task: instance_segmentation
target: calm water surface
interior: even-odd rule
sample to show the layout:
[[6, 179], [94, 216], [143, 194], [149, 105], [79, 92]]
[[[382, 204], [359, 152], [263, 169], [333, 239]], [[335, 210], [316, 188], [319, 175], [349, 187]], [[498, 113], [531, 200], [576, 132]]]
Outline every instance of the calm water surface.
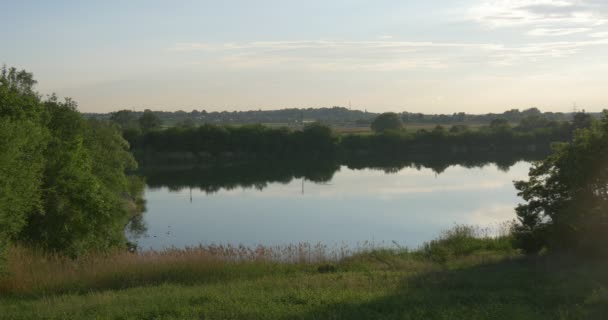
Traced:
[[415, 247], [435, 237], [443, 230], [458, 224], [472, 224], [484, 227], [493, 227], [502, 222], [515, 218], [514, 207], [522, 200], [517, 197], [512, 181], [526, 178], [530, 163], [519, 162], [504, 171], [492, 164], [476, 168], [451, 166], [439, 175], [429, 169], [406, 168], [392, 173], [372, 169], [352, 170], [342, 165], [329, 182], [315, 183], [302, 178], [283, 183], [270, 183], [252, 187], [221, 188], [216, 192], [208, 193], [197, 188], [151, 187], [146, 188], [147, 210], [143, 217], [148, 231], [136, 241], [142, 249], [180, 248], [202, 244], [284, 245], [302, 242], [357, 246], [367, 241], [390, 246], [393, 241], [409, 247]]

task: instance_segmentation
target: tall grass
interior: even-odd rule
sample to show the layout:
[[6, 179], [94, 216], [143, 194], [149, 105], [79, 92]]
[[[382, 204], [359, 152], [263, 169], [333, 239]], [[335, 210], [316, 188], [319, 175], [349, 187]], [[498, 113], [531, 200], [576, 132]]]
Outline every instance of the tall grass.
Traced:
[[33, 296], [62, 293], [80, 293], [98, 290], [119, 289], [168, 283], [189, 284], [252, 279], [265, 276], [298, 272], [313, 272], [358, 271], [370, 269], [381, 270], [409, 270], [413, 272], [436, 270], [446, 263], [484, 251], [509, 255], [514, 253], [507, 236], [490, 236], [483, 234], [482, 229], [466, 226], [458, 226], [445, 232], [437, 239], [427, 243], [417, 250], [412, 251], [404, 247], [384, 248], [368, 243], [353, 249], [346, 246], [331, 247], [321, 244], [312, 245], [307, 243], [284, 246], [268, 247], [260, 246], [254, 247], [222, 245], [201, 246], [183, 249], [174, 249], [133, 253], [119, 251], [107, 254], [91, 254], [74, 259], [55, 254], [47, 254], [35, 249], [17, 246], [8, 249], [8, 276], [0, 277], [0, 295]]
[[451, 229], [445, 231], [436, 239], [426, 243], [417, 251], [417, 254], [423, 257], [442, 264], [460, 257], [468, 256], [475, 252], [477, 256], [483, 258], [485, 252], [488, 255], [493, 255], [497, 253], [515, 253], [516, 249], [512, 246], [513, 240], [511, 233], [513, 223], [502, 223], [496, 231], [487, 228], [465, 225], [457, 225]]

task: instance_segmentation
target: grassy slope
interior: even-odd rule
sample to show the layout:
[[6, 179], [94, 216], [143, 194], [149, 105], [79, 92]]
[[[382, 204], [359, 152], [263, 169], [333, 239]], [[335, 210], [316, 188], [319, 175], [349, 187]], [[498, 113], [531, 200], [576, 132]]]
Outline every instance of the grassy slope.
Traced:
[[22, 255], [21, 273], [14, 273], [12, 281], [0, 281], [0, 319], [7, 319], [320, 319], [603, 319], [608, 312], [608, 260], [600, 260], [581, 262], [567, 256], [522, 257], [499, 241], [486, 239], [450, 242], [444, 239], [416, 252], [401, 250], [376, 250], [359, 254], [324, 268], [318, 263], [301, 263], [283, 264], [252, 260], [234, 263], [211, 259], [199, 253], [152, 255], [144, 258], [122, 255], [57, 265], [58, 260], [48, 259], [36, 260]]

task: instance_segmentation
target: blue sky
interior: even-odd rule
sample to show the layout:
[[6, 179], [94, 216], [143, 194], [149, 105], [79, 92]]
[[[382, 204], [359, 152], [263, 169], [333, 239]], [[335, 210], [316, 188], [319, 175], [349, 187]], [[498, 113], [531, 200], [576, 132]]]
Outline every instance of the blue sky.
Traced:
[[0, 1], [4, 13], [0, 25], [0, 62], [35, 72], [41, 92], [73, 97], [84, 112], [104, 112], [122, 109], [205, 110], [240, 110], [294, 107], [323, 107], [339, 105], [375, 111], [405, 111], [435, 113], [469, 112], [474, 113], [497, 112], [512, 108], [538, 107], [544, 110], [571, 111], [574, 105], [594, 112], [608, 107], [608, 96], [604, 94], [608, 81], [608, 0], [477, 0], [415, 1], [312, 0], [130, 1]]

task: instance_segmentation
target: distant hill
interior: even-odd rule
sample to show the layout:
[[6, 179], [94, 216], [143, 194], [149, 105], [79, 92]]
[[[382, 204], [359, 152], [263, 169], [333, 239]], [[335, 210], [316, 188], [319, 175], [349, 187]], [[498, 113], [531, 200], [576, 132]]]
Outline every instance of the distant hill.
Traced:
[[[367, 127], [370, 123], [379, 113], [348, 109], [343, 107], [333, 107], [329, 108], [308, 108], [302, 109], [294, 108], [275, 110], [230, 111], [212, 112], [194, 110], [190, 112], [182, 111], [169, 112], [165, 111], [153, 111], [161, 119], [164, 125], [171, 126], [182, 123], [187, 123], [198, 125], [207, 123], [218, 124], [256, 124], [283, 125], [288, 126], [317, 121], [335, 126], [354, 127]], [[403, 112], [401, 114], [404, 123], [447, 124], [479, 123], [486, 124], [495, 119], [502, 118], [512, 122], [518, 122], [525, 117], [534, 116], [542, 117], [550, 120], [565, 121], [572, 119], [572, 113], [550, 112], [542, 112], [536, 108], [530, 108], [522, 111], [515, 109], [509, 110], [502, 113], [474, 114], [469, 114], [462, 112], [450, 114], [430, 114]], [[85, 117], [99, 119], [109, 119], [112, 113], [84, 113]], [[139, 117], [144, 113], [140, 111], [132, 111], [134, 117]], [[598, 117], [600, 114], [591, 114]]]

